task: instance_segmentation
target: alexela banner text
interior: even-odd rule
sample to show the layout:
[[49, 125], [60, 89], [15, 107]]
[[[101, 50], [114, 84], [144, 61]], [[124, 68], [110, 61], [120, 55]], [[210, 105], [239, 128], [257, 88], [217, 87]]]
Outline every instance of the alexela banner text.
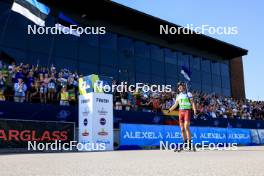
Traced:
[[[120, 131], [120, 145], [126, 145], [149, 146], [159, 146], [161, 141], [171, 143], [183, 143], [180, 129], [178, 126], [156, 125], [150, 125], [128, 124], [121, 124]], [[200, 143], [205, 142], [218, 144], [219, 143], [235, 143], [239, 145], [243, 145], [258, 144], [263, 142], [263, 138], [259, 139], [259, 135], [257, 135], [261, 132], [257, 130], [236, 128], [223, 128], [201, 127], [191, 127], [192, 137], [194, 143]]]

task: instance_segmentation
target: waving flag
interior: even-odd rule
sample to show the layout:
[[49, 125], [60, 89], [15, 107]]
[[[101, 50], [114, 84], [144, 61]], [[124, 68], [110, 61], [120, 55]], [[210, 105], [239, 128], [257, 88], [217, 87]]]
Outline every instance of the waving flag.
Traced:
[[58, 21], [56, 25], [55, 25], [57, 29], [65, 34], [70, 34], [80, 37], [80, 33], [75, 29], [79, 26], [78, 25], [75, 21], [70, 18], [66, 16], [65, 16], [61, 11], [58, 16]]
[[181, 73], [184, 77], [186, 79], [189, 81], [192, 79], [190, 79], [191, 73], [187, 67], [183, 66], [181, 68]]
[[45, 26], [45, 20], [47, 17], [50, 11], [50, 8], [41, 3], [36, 0], [14, 0], [14, 2], [11, 9], [12, 10], [24, 16], [35, 23], [36, 24], [41, 26]]

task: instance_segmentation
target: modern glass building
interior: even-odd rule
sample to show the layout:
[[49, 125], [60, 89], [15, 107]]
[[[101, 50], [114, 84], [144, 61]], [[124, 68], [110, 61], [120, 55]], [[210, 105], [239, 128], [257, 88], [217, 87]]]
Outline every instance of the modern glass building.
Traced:
[[[191, 89], [211, 93], [213, 92], [229, 96], [245, 97], [244, 89], [243, 70], [241, 59], [243, 55], [247, 54], [246, 50], [240, 48], [203, 35], [181, 36], [165, 36], [159, 35], [159, 24], [164, 24], [175, 25], [170, 23], [109, 1], [101, 1], [84, 8], [85, 4], [79, 0], [72, 2], [57, 1], [61, 4], [41, 0], [53, 9], [46, 22], [46, 26], [54, 26], [56, 22], [56, 13], [63, 11], [69, 16], [74, 19], [82, 26], [106, 26], [106, 34], [102, 35], [82, 35], [78, 37], [70, 35], [27, 35], [27, 29], [29, 24], [33, 25], [33, 23], [24, 17], [11, 11], [12, 0], [0, 1], [0, 52], [3, 52], [12, 58], [18, 63], [20, 62], [44, 66], [54, 65], [58, 68], [65, 68], [86, 75], [93, 73], [106, 76], [110, 76], [119, 81], [127, 81], [130, 83], [141, 82], [153, 84], [168, 84], [175, 85], [178, 81], [183, 79], [180, 73], [181, 66], [186, 66], [192, 72], [191, 79]], [[234, 62], [238, 62], [242, 65], [236, 70], [232, 70]], [[234, 77], [232, 74], [240, 75]], [[237, 88], [240, 92], [236, 92]]]

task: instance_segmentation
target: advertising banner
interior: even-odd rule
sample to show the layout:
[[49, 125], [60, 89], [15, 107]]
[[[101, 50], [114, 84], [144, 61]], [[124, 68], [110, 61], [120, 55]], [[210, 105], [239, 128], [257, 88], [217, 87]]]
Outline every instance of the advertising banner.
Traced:
[[[183, 143], [181, 132], [180, 128], [175, 126], [171, 126], [161, 125], [163, 126], [159, 126], [161, 127], [161, 131], [163, 132], [162, 137], [163, 135], [163, 142], [174, 143]], [[160, 144], [160, 141], [157, 143]]]
[[193, 142], [196, 143], [203, 143], [201, 142], [208, 143], [215, 143], [213, 144], [222, 143], [226, 143], [226, 138], [227, 140], [226, 133], [226, 129], [224, 128], [219, 128], [201, 127], [191, 127], [191, 131], [193, 138]]
[[93, 118], [92, 113], [92, 94], [86, 94], [84, 95], [80, 95], [79, 98], [79, 136], [79, 142], [84, 144], [87, 143], [91, 143], [92, 141], [92, 122]]
[[260, 138], [259, 140], [258, 130], [256, 129], [250, 129], [251, 139], [251, 143], [254, 144], [260, 144]]
[[[87, 93], [89, 94], [79, 96], [79, 142], [84, 144], [88, 143], [95, 144], [105, 144], [106, 150], [113, 150], [113, 99], [112, 94], [92, 93]], [[88, 150], [83, 149], [84, 152]]]
[[[79, 142], [84, 144], [99, 145], [103, 144], [105, 146], [105, 150], [113, 150], [113, 96], [111, 90], [107, 90], [110, 92], [105, 92], [105, 90], [100, 88], [100, 84], [102, 86], [108, 85], [108, 89], [112, 84], [111, 78], [98, 76], [99, 75], [89, 75], [91, 76], [84, 77], [79, 79], [80, 90], [79, 103]], [[79, 151], [92, 151], [89, 149], [83, 148]], [[98, 149], [93, 149], [94, 150]]]
[[[127, 145], [150, 146], [159, 146], [161, 141], [164, 143], [166, 142], [171, 143], [183, 143], [181, 133], [179, 126], [155, 125], [150, 125], [128, 124], [121, 124], [120, 129], [120, 145]], [[216, 144], [221, 143], [235, 143], [239, 144], [246, 145], [251, 143], [251, 139], [250, 130], [246, 129], [221, 128], [200, 127], [191, 127], [192, 138], [194, 143], [212, 143]]]
[[243, 145], [246, 145], [251, 144], [251, 134], [249, 129], [233, 128], [227, 128], [226, 133], [227, 131], [227, 143], [235, 143]]
[[70, 143], [70, 141], [74, 141], [74, 123], [64, 122], [52, 122], [21, 120], [15, 120], [0, 119], [0, 148], [28, 148], [28, 141], [35, 141], [38, 143], [50, 143], [56, 141], [61, 141], [61, 143]]
[[163, 141], [164, 135], [165, 132], [163, 131], [164, 129], [162, 125], [159, 126], [155, 125], [150, 125], [130, 124], [121, 124], [120, 129], [120, 145], [130, 145], [149, 146], [158, 146], [160, 145], [160, 141]]
[[93, 141], [100, 144], [100, 143], [104, 143], [106, 146], [106, 150], [113, 150], [113, 99], [112, 94], [111, 94], [92, 93], [93, 95], [93, 119], [92, 123], [93, 137]]
[[258, 132], [258, 134], [260, 141], [261, 144], [264, 144], [264, 130], [263, 129], [259, 129]]

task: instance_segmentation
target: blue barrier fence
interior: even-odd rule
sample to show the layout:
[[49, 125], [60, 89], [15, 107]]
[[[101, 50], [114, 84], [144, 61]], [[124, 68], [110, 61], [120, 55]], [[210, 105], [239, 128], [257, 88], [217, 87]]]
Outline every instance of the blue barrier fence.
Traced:
[[[0, 118], [7, 119], [33, 120], [54, 121], [60, 121], [75, 122], [76, 126], [78, 125], [78, 107], [76, 106], [63, 107], [58, 105], [44, 104], [19, 103], [9, 102], [0, 102]], [[119, 128], [120, 123], [141, 124], [152, 124], [163, 125], [170, 121], [175, 122], [179, 118], [175, 117], [162, 116], [162, 114], [146, 112], [124, 111], [114, 111], [114, 128]], [[264, 120], [246, 120], [236, 119], [213, 118], [204, 120], [198, 119], [191, 119], [191, 126], [209, 127], [236, 128], [260, 129], [264, 129]]]
[[[121, 124], [120, 129], [120, 146], [160, 146], [160, 142], [167, 143], [165, 142], [172, 143], [183, 143], [179, 126], [157, 125], [150, 125], [128, 124]], [[264, 136], [264, 130], [249, 129], [233, 128], [224, 128], [202, 127], [191, 127], [192, 137], [194, 143], [212, 143], [216, 144], [220, 143], [227, 144], [235, 143], [239, 145], [264, 144], [263, 138]]]

